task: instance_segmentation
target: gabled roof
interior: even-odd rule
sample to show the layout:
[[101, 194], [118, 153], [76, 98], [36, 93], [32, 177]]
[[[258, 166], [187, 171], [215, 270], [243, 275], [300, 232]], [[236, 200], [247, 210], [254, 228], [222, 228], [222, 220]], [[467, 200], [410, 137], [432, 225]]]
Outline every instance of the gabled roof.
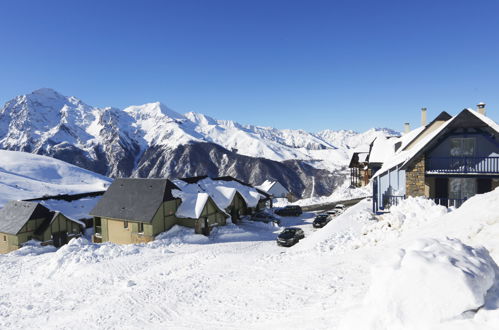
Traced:
[[[224, 176], [220, 177], [214, 178], [211, 180], [220, 181], [224, 181], [229, 182], [231, 181], [236, 182], [244, 186], [255, 189], [257, 192], [263, 195], [268, 199], [272, 198], [271, 197], [271, 195], [264, 191], [260, 189], [242, 181], [231, 176]], [[248, 200], [245, 201], [248, 202]]]
[[[34, 234], [37, 235], [41, 235], [52, 223], [60, 214], [65, 215], [58, 211], [51, 211], [50, 214], [40, 226], [35, 230]], [[86, 228], [84, 223], [74, 219], [64, 216], [64, 217], [70, 221], [74, 222], [81, 226], [82, 228]]]
[[168, 179], [116, 179], [111, 185], [95, 207], [89, 214], [94, 216], [118, 219], [143, 222], [151, 222], [157, 210], [163, 202], [175, 199], [171, 191], [179, 188]]
[[470, 109], [464, 109], [457, 115], [448, 120], [435, 130], [416, 143], [413, 147], [407, 150], [401, 150], [392, 156], [389, 161], [384, 163], [382, 168], [373, 176], [376, 177], [382, 174], [398, 165], [402, 165], [402, 170], [409, 166], [430, 148], [439, 141], [440, 137], [444, 136], [448, 132], [457, 128], [468, 128], [485, 129], [499, 137], [499, 126], [493, 120]]
[[404, 163], [402, 167], [403, 169], [408, 167], [413, 161], [423, 154], [436, 143], [440, 140], [438, 139], [451, 130], [458, 128], [464, 128], [487, 129], [499, 136], [499, 126], [492, 120], [484, 116], [473, 110], [468, 109], [464, 109], [456, 116], [449, 120], [432, 134], [428, 136], [431, 138], [426, 138], [416, 145], [414, 148], [415, 149]]
[[17, 235], [24, 225], [31, 219], [38, 219], [42, 218], [45, 219], [51, 216], [52, 212], [41, 204], [35, 202], [17, 201], [9, 201], [0, 211], [0, 232], [13, 235]]
[[[208, 193], [189, 193], [181, 191], [176, 191], [172, 193], [182, 201], [180, 205], [176, 211], [175, 215], [180, 218], [184, 218], [197, 219], [201, 216], [202, 212], [205, 207], [207, 202], [212, 199]], [[228, 216], [226, 212], [222, 209], [214, 202], [213, 203], [218, 210], [226, 216]]]

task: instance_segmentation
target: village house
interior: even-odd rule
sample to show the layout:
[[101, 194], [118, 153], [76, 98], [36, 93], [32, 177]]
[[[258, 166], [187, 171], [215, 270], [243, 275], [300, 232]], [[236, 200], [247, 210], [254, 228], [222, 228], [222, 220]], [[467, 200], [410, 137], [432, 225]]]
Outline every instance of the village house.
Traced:
[[488, 192], [499, 186], [499, 125], [485, 115], [485, 104], [481, 103], [478, 107], [477, 111], [466, 109], [453, 117], [444, 111], [430, 123], [426, 125], [426, 109], [422, 108], [422, 126], [411, 131], [406, 123], [406, 133], [399, 138], [387, 139], [379, 142], [379, 150], [384, 149], [385, 153], [380, 168], [373, 176], [373, 208], [375, 212], [386, 210], [408, 196], [423, 196], [433, 199], [439, 204], [458, 207], [467, 199], [476, 194]]
[[218, 181], [215, 181], [205, 175], [201, 177], [195, 177], [185, 178], [178, 180], [174, 180], [175, 184], [180, 187], [184, 192], [197, 193], [207, 193], [220, 209], [224, 210], [231, 218], [233, 223], [238, 223], [241, 217], [247, 214], [248, 210], [247, 203], [239, 191], [232, 187], [226, 187]]
[[239, 192], [241, 193], [245, 200], [247, 204], [247, 214], [252, 214], [257, 211], [264, 209], [268, 207], [272, 207], [272, 196], [266, 192], [260, 189], [242, 181], [231, 176], [224, 176], [213, 178], [212, 180], [221, 182], [223, 186], [235, 188]]
[[224, 225], [227, 214], [217, 206], [207, 194], [191, 194], [182, 192], [174, 183], [167, 179], [116, 179], [111, 185], [90, 213], [94, 217], [95, 231], [93, 242], [112, 242], [120, 244], [140, 243], [152, 241], [159, 234], [168, 230], [176, 224], [195, 228], [197, 233], [207, 234], [213, 225]]
[[271, 195], [272, 198], [285, 198], [289, 201], [292, 202], [294, 199], [293, 195], [291, 194], [289, 190], [284, 187], [279, 181], [271, 180], [266, 180], [260, 185], [255, 187], [257, 188], [267, 193], [267, 194]]
[[59, 247], [67, 243], [69, 239], [80, 236], [84, 228], [84, 224], [76, 220], [68, 218], [61, 213], [52, 211], [39, 203], [26, 201], [9, 201], [0, 211], [0, 253], [7, 253], [18, 249], [25, 243], [32, 239], [36, 239], [44, 244], [50, 244]]
[[369, 152], [365, 151], [366, 152], [354, 152], [352, 155], [351, 160], [349, 164], [350, 172], [351, 182], [350, 186], [355, 188], [364, 186], [368, 184], [370, 180], [371, 176], [371, 171], [368, 166], [369, 162], [368, 160]]

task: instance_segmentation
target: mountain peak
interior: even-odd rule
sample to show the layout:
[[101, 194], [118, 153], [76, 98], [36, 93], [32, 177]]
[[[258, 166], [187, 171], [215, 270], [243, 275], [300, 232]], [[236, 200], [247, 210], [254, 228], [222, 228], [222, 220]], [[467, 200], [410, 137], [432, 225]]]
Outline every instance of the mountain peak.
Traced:
[[140, 118], [145, 119], [145, 118], [168, 117], [177, 120], [185, 120], [184, 116], [172, 110], [160, 102], [154, 102], [152, 103], [148, 103], [141, 105], [134, 106], [130, 106], [124, 109], [124, 111], [136, 118]]
[[35, 90], [26, 96], [29, 98], [42, 99], [67, 99], [67, 97], [66, 97], [55, 90], [50, 88], [42, 88]]

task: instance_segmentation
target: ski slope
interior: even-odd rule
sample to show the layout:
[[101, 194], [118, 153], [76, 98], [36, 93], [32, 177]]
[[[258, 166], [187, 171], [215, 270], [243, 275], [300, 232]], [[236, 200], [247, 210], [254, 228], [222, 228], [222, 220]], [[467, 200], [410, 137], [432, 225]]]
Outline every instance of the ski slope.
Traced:
[[0, 150], [0, 207], [10, 200], [18, 200], [36, 198], [46, 195], [71, 194], [105, 190], [110, 183], [111, 179], [53, 158], [24, 152]]

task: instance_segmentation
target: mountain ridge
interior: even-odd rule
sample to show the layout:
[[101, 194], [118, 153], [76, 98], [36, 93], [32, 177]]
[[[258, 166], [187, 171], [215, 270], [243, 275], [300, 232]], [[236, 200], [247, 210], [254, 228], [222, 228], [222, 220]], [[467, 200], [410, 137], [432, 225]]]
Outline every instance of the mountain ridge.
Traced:
[[[214, 173], [214, 166], [223, 167], [217, 171], [217, 175], [232, 175], [256, 184], [257, 180], [276, 179], [281, 176], [276, 171], [288, 173], [288, 178], [281, 178], [298, 197], [307, 192], [306, 186], [317, 181], [312, 177], [315, 170], [321, 170], [321, 177], [329, 175], [339, 180], [338, 173], [344, 171], [353, 149], [364, 148], [376, 137], [393, 134], [389, 129], [373, 130], [360, 134], [353, 131], [335, 131], [327, 130], [316, 133], [307, 132], [303, 130], [280, 129], [251, 125], [245, 125], [229, 120], [219, 120], [200, 113], [190, 112], [181, 114], [158, 102], [130, 106], [121, 110], [113, 107], [95, 108], [73, 96], [66, 97], [52, 89], [44, 88], [28, 94], [18, 96], [6, 103], [0, 110], [0, 149], [23, 151], [50, 156], [110, 177], [143, 177], [177, 175], [209, 174]], [[198, 169], [192, 168], [191, 159], [197, 159], [193, 152], [198, 152], [209, 150], [209, 155], [200, 164]], [[324, 180], [324, 187], [319, 183], [318, 190], [323, 194], [331, 193], [334, 185], [330, 180]], [[294, 174], [276, 165], [270, 165], [272, 161], [293, 167], [302, 172]], [[238, 165], [239, 173], [229, 167], [241, 163], [243, 158], [250, 165], [244, 167]], [[290, 177], [300, 178], [298, 183], [292, 185]], [[305, 163], [310, 167], [296, 167], [296, 162]], [[200, 144], [197, 148], [184, 148], [194, 144]], [[201, 168], [211, 173], [199, 173]], [[271, 162], [260, 162], [260, 157]], [[263, 177], [261, 173], [267, 173], [268, 177]]]

